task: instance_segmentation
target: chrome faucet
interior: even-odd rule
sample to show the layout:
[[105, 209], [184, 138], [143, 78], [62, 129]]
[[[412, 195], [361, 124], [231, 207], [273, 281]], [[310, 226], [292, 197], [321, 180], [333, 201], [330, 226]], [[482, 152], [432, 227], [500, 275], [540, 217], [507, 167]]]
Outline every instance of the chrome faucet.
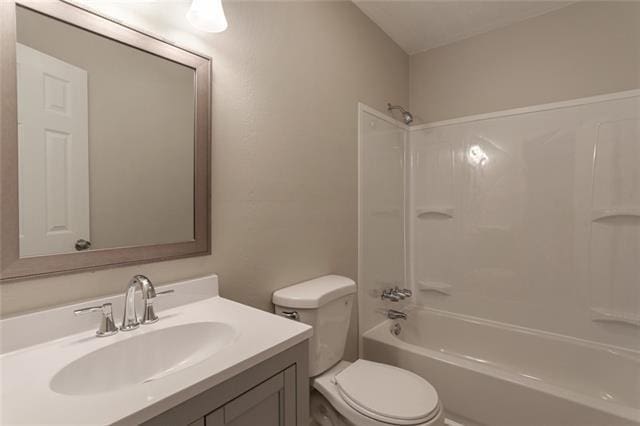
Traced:
[[388, 318], [393, 320], [397, 319], [401, 319], [406, 320], [408, 316], [406, 313], [392, 309], [387, 310], [387, 316]]
[[[145, 275], [135, 275], [129, 282], [126, 289], [122, 324], [120, 328], [123, 331], [129, 331], [138, 328], [140, 324], [149, 324], [158, 321], [158, 317], [155, 313], [153, 305], [153, 301], [158, 295], [171, 293], [175, 290], [169, 290], [156, 293], [155, 289], [151, 281]], [[138, 287], [140, 287], [144, 306], [144, 313], [140, 322], [136, 312], [135, 301], [135, 295]]]
[[412, 296], [412, 291], [408, 289], [401, 289], [397, 286], [394, 288], [389, 288], [382, 291], [381, 297], [384, 301], [384, 299], [396, 302]]

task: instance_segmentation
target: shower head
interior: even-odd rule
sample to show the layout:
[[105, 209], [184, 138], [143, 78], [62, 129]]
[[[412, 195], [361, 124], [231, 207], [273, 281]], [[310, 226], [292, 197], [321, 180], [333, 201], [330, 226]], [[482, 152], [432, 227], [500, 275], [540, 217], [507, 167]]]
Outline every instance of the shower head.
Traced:
[[398, 106], [391, 105], [390, 103], [387, 104], [389, 112], [390, 111], [396, 109], [400, 110], [402, 114], [404, 123], [407, 125], [411, 124], [413, 121], [413, 117], [411, 113], [407, 111], [402, 107], [398, 105]]

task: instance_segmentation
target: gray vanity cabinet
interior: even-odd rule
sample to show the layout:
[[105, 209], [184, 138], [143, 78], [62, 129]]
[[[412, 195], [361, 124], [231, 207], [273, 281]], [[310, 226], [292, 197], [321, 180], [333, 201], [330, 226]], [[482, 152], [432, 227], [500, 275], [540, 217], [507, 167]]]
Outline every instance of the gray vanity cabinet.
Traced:
[[147, 421], [143, 425], [200, 426], [306, 426], [308, 422], [309, 386], [308, 377], [308, 343], [305, 341], [245, 371], [214, 387], [207, 390]]
[[276, 375], [213, 412], [205, 417], [205, 426], [252, 426], [256, 425], [267, 426], [295, 426], [296, 422], [295, 401], [295, 367], [291, 367], [283, 372]]

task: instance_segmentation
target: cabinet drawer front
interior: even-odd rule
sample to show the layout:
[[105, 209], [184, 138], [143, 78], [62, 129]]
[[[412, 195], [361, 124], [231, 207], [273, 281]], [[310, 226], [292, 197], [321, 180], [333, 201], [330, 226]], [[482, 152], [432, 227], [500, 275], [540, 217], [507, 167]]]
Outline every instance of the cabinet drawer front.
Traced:
[[232, 421], [237, 417], [250, 410], [275, 394], [276, 396], [284, 390], [284, 373], [280, 373], [257, 386], [225, 405], [225, 422], [228, 423]]
[[268, 379], [229, 402], [222, 407], [206, 416], [206, 426], [296, 426], [296, 384], [295, 380], [296, 366], [291, 366], [284, 371]]

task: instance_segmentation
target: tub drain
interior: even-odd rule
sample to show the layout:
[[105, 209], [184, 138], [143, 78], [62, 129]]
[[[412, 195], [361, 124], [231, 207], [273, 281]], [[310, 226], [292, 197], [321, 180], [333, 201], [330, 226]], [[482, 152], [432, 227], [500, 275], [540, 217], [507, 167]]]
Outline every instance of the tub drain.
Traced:
[[400, 324], [398, 323], [394, 323], [391, 328], [391, 333], [396, 336], [400, 335], [402, 328]]

